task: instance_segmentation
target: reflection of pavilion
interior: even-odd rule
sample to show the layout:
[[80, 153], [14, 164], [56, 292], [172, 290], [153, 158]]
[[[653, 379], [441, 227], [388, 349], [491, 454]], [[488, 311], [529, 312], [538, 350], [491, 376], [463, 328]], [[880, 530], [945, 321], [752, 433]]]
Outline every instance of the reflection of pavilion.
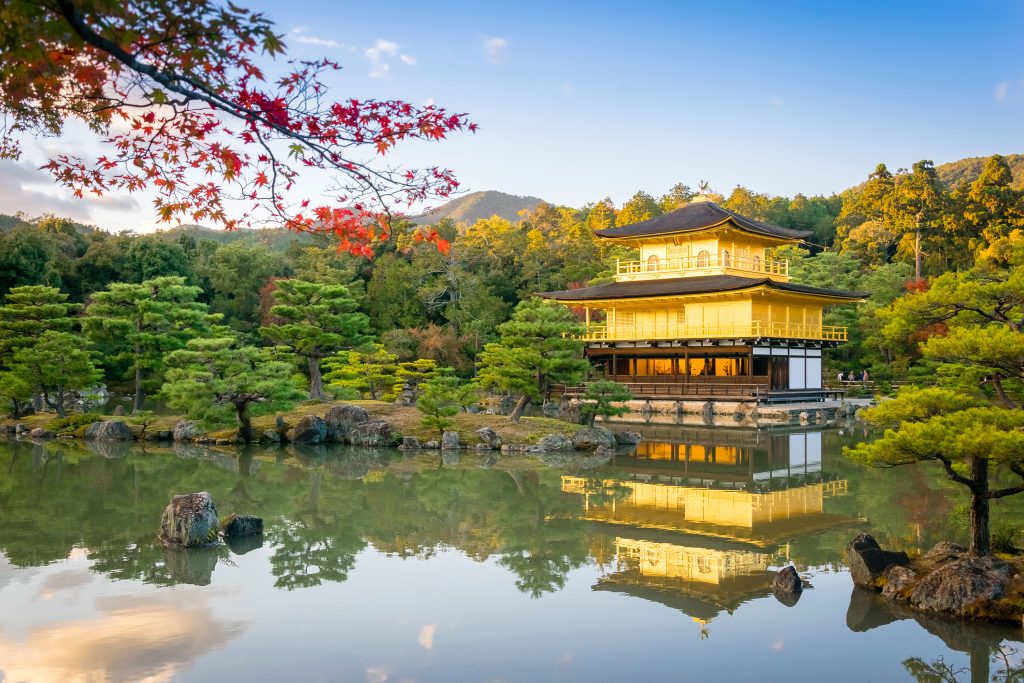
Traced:
[[616, 526], [614, 569], [600, 579], [594, 589], [628, 594], [679, 609], [703, 625], [721, 611], [732, 611], [745, 601], [766, 594], [773, 578], [768, 567], [787, 563], [789, 541], [808, 533], [853, 521], [826, 511], [826, 498], [847, 493], [847, 480], [837, 479], [823, 459], [821, 432], [786, 430], [767, 433], [742, 429], [647, 429], [635, 455], [615, 458], [615, 476], [590, 477], [562, 476], [562, 492], [580, 495], [584, 519]]

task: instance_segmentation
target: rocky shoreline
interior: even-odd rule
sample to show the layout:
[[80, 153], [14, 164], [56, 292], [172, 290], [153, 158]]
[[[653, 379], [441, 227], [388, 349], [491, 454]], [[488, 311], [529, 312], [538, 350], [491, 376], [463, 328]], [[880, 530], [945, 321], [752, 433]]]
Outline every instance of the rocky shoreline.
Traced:
[[[309, 445], [335, 444], [365, 447], [396, 448], [405, 451], [495, 451], [505, 454], [535, 455], [582, 452], [601, 457], [612, 457], [619, 446], [635, 446], [640, 440], [640, 433], [629, 431], [614, 432], [598, 425], [593, 427], [550, 419], [529, 421], [533, 418], [524, 418], [532, 432], [520, 440], [516, 429], [501, 416], [491, 414], [488, 426], [461, 425], [432, 439], [422, 438], [422, 429], [408, 429], [410, 415], [398, 415], [406, 419], [388, 420], [384, 409], [372, 412], [365, 407], [348, 403], [323, 404], [321, 414], [279, 415], [267, 418], [273, 422], [256, 430], [258, 443]], [[78, 425], [61, 433], [48, 429], [47, 424], [31, 427], [23, 422], [0, 423], [0, 435], [36, 441], [65, 438], [104, 442], [124, 442], [137, 441], [232, 445], [244, 443], [236, 430], [204, 431], [196, 421], [165, 418], [155, 428], [143, 428], [132, 424], [129, 418], [112, 418]]]
[[855, 586], [878, 593], [881, 597], [920, 612], [964, 619], [976, 619], [1021, 624], [1024, 617], [1024, 578], [1018, 565], [1011, 561], [992, 556], [976, 557], [969, 555], [966, 548], [951, 542], [941, 542], [919, 557], [912, 559], [904, 553], [883, 550], [872, 536], [862, 532], [846, 546], [847, 563]]

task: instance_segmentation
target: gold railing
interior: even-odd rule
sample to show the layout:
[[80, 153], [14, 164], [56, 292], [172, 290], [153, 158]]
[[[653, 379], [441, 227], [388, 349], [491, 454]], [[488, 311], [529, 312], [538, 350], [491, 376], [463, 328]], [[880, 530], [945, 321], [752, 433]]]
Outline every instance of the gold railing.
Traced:
[[777, 322], [752, 321], [750, 322], [709, 324], [711, 323], [632, 325], [619, 324], [611, 328], [606, 324], [591, 324], [581, 338], [586, 341], [638, 341], [754, 337], [761, 337], [834, 341], [847, 341], [847, 328], [840, 326]]
[[632, 279], [636, 276], [651, 275], [678, 275], [703, 272], [719, 272], [723, 270], [733, 270], [765, 275], [788, 277], [789, 265], [787, 260], [772, 260], [755, 257], [742, 257], [714, 254], [703, 257], [699, 256], [686, 258], [627, 261], [617, 261], [616, 272], [618, 279]]

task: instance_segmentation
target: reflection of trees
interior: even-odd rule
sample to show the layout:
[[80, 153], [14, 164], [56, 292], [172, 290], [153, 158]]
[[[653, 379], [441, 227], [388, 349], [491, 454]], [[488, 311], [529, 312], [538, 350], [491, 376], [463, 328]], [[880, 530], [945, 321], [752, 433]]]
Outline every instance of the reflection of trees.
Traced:
[[[928, 661], [916, 657], [905, 660], [903, 664], [908, 673], [919, 683], [963, 683], [969, 680], [973, 683], [1024, 683], [1024, 665], [1020, 661], [1020, 651], [1015, 648], [1000, 644], [993, 647], [991, 652], [978, 653], [978, 657], [971, 653], [971, 667], [955, 667], [946, 663], [943, 657]], [[997, 670], [989, 675], [992, 660], [996, 662]]]
[[41, 565], [65, 558], [73, 547], [86, 547], [93, 569], [117, 580], [138, 580], [153, 584], [208, 583], [217, 562], [230, 558], [230, 547], [217, 548], [216, 552], [167, 556], [156, 537], [161, 512], [173, 494], [207, 489], [221, 512], [257, 513], [267, 520], [264, 542], [278, 587], [293, 589], [346, 579], [367, 542], [386, 554], [425, 557], [443, 548], [454, 548], [479, 561], [496, 556], [500, 564], [513, 572], [520, 589], [534, 596], [563, 587], [567, 572], [587, 561], [594, 539], [588, 535], [589, 523], [577, 521], [578, 501], [561, 495], [559, 471], [509, 471], [499, 468], [437, 467], [436, 460], [395, 458], [393, 470], [382, 451], [296, 451], [284, 458], [255, 449], [235, 450], [194, 447], [132, 449], [117, 459], [99, 457], [75, 442], [40, 445], [0, 443], [0, 550], [17, 566]]
[[[931, 661], [920, 658], [911, 658], [904, 661], [904, 668], [918, 681], [929, 683], [965, 682], [978, 683], [1024, 683], [1024, 672], [1018, 651], [1005, 645], [1005, 640], [1019, 638], [1019, 630], [998, 624], [949, 619], [912, 610], [905, 606], [866, 590], [854, 588], [847, 614], [847, 626], [854, 631], [861, 632], [884, 626], [899, 620], [912, 619], [924, 629], [942, 640], [948, 648], [966, 653], [970, 661], [970, 668], [961, 668], [950, 665], [941, 657]], [[993, 656], [1001, 663], [990, 679], [991, 663]]]

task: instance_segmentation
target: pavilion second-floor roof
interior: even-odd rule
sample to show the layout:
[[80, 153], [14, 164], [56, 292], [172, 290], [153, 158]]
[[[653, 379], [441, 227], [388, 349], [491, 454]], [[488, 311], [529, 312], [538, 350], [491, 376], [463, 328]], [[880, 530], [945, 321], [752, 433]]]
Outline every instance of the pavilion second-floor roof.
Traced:
[[736, 292], [762, 287], [780, 292], [832, 299], [836, 303], [846, 303], [865, 300], [869, 293], [862, 292], [826, 289], [765, 278], [752, 278], [730, 275], [703, 276], [652, 280], [622, 281], [577, 289], [537, 293], [541, 297], [565, 303], [607, 301]]
[[755, 235], [789, 242], [801, 240], [810, 236], [812, 232], [792, 229], [773, 225], [742, 216], [709, 201], [700, 201], [691, 203], [676, 210], [642, 222], [593, 231], [596, 236], [604, 238], [633, 240], [654, 237], [661, 237], [702, 231], [720, 227], [729, 227]]

